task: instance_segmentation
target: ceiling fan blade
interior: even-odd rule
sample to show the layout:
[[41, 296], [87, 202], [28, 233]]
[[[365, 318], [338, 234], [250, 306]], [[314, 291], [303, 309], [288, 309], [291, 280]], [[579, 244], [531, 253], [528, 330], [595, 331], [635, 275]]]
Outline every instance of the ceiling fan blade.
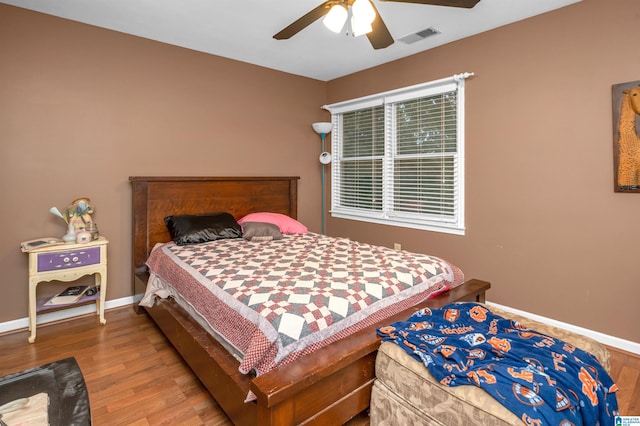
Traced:
[[468, 8], [472, 8], [481, 0], [379, 0], [382, 1], [386, 1], [399, 2], [419, 4], [430, 5], [444, 6], [453, 7]]
[[288, 39], [314, 22], [328, 13], [331, 5], [336, 2], [334, 0], [328, 0], [312, 10], [273, 36], [273, 38], [279, 40]]
[[382, 49], [387, 47], [394, 43], [394, 40], [389, 31], [387, 27], [381, 17], [379, 12], [375, 6], [372, 1], [372, 5], [375, 11], [376, 16], [372, 24], [372, 31], [366, 34], [371, 44], [374, 49]]

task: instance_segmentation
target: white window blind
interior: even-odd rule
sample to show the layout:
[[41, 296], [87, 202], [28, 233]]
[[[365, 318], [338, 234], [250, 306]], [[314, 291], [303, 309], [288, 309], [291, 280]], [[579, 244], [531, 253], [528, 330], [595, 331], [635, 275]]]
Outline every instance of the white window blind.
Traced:
[[464, 234], [464, 79], [473, 74], [460, 74], [449, 78], [327, 106], [332, 115], [334, 127], [332, 134], [333, 163], [332, 168], [332, 201], [331, 214], [336, 217], [459, 234]]

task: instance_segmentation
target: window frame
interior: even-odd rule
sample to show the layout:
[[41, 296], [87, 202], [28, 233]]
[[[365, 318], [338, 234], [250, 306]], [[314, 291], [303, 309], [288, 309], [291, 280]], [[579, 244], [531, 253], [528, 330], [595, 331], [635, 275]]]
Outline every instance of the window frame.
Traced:
[[[339, 218], [460, 235], [465, 235], [465, 125], [465, 79], [473, 75], [472, 73], [462, 73], [438, 80], [324, 106], [332, 115], [333, 130], [331, 135], [332, 139], [332, 155], [331, 216]], [[454, 161], [453, 171], [454, 175], [453, 192], [453, 216], [421, 213], [396, 211], [392, 205], [394, 194], [393, 185], [395, 172], [393, 166], [395, 160], [402, 156], [394, 151], [397, 143], [396, 132], [395, 107], [398, 103], [456, 91], [456, 148], [454, 154], [443, 152], [433, 158], [453, 157]], [[384, 153], [382, 161], [382, 209], [378, 211], [373, 209], [357, 208], [340, 205], [341, 187], [341, 171], [343, 136], [343, 114], [380, 106], [384, 107]]]

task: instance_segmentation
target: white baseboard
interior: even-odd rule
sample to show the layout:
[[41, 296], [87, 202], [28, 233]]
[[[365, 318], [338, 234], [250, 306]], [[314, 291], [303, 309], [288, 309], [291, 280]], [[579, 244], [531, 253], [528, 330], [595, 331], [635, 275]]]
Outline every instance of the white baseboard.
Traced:
[[[602, 333], [534, 314], [487, 301], [488, 305], [497, 307], [497, 308], [538, 321], [542, 323], [561, 328], [589, 337], [603, 344], [629, 352], [640, 355], [640, 343], [622, 339]], [[97, 312], [95, 304], [81, 306], [38, 315], [37, 320], [37, 324], [43, 324], [69, 318], [80, 315]], [[0, 323], [0, 333], [8, 332], [28, 328], [28, 317], [19, 319]], [[107, 301], [105, 305], [105, 309], [115, 308], [136, 303], [141, 299], [142, 294], [123, 298]]]
[[[36, 324], [44, 324], [90, 313], [96, 313], [96, 304], [89, 304], [73, 308], [70, 308], [37, 315]], [[0, 333], [3, 333], [28, 328], [28, 317], [18, 319], [0, 323]], [[105, 306], [105, 310], [133, 304], [139, 301], [140, 297], [131, 296], [113, 300], [106, 301]]]
[[490, 306], [494, 306], [505, 311], [520, 315], [542, 323], [560, 328], [586, 336], [603, 344], [632, 353], [640, 355], [640, 343], [635, 342], [619, 338], [595, 331], [555, 320], [534, 314], [487, 301], [486, 304]]

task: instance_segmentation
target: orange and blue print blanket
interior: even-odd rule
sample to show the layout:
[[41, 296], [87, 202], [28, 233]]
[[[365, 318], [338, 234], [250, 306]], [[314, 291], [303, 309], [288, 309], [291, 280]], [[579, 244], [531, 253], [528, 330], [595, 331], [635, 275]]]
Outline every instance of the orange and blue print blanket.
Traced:
[[482, 388], [508, 409], [517, 415], [528, 425], [612, 425], [617, 411], [616, 385], [594, 356], [565, 342], [524, 327], [517, 322], [494, 314], [482, 305], [474, 303], [454, 303], [439, 309], [426, 308], [415, 313], [406, 321], [380, 327], [378, 333], [384, 341], [393, 341], [422, 363], [441, 384], [449, 386], [474, 385]]

